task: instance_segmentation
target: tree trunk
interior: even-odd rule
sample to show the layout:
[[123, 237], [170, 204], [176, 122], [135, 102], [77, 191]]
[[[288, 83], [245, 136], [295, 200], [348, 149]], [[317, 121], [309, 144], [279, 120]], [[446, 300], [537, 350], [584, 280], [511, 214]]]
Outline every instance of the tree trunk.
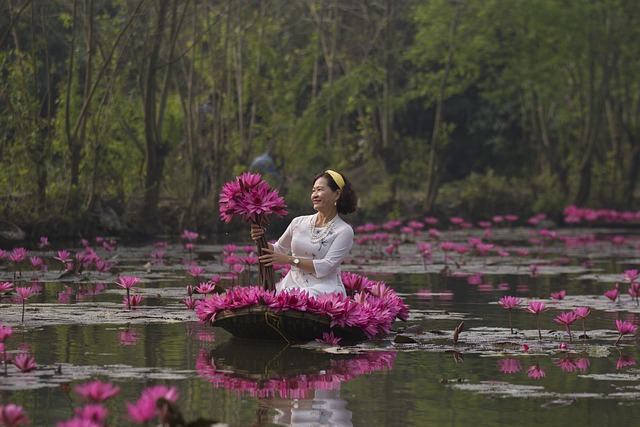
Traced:
[[425, 189], [425, 197], [423, 205], [423, 210], [425, 214], [431, 212], [436, 200], [440, 180], [439, 161], [439, 133], [443, 115], [445, 91], [447, 86], [454, 50], [454, 42], [461, 11], [461, 2], [456, 2], [454, 15], [451, 21], [449, 31], [449, 42], [445, 64], [445, 68], [440, 85], [435, 110], [435, 114], [432, 133], [430, 142]]

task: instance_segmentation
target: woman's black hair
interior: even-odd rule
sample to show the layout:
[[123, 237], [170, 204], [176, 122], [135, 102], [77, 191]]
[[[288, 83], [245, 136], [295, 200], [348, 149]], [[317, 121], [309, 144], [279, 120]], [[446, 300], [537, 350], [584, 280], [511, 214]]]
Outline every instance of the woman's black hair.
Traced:
[[353, 186], [345, 176], [340, 173], [344, 181], [344, 185], [342, 189], [340, 189], [338, 185], [330, 174], [326, 172], [322, 172], [315, 176], [312, 183], [315, 183], [319, 178], [324, 177], [327, 181], [330, 188], [334, 191], [341, 190], [341, 193], [339, 198], [336, 203], [337, 212], [340, 214], [348, 214], [356, 211], [358, 203], [358, 196]]

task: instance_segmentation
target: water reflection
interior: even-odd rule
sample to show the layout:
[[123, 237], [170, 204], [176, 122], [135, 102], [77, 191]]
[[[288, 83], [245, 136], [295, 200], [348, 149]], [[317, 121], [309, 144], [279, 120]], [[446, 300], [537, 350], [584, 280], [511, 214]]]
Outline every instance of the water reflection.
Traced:
[[339, 395], [342, 384], [362, 375], [370, 374], [376, 371], [392, 369], [396, 353], [387, 351], [371, 351], [354, 354], [333, 354], [283, 345], [279, 343], [267, 342], [260, 343], [260, 348], [257, 352], [255, 342], [232, 339], [212, 350], [201, 350], [196, 363], [196, 368], [200, 376], [217, 388], [234, 392], [239, 396], [258, 398], [258, 425], [309, 426], [352, 426], [352, 412], [347, 408], [348, 402]]

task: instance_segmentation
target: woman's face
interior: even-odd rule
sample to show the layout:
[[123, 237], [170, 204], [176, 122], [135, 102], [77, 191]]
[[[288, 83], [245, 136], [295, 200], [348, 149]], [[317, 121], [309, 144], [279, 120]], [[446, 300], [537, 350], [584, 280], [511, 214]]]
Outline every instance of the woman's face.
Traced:
[[334, 191], [328, 186], [328, 180], [324, 177], [320, 177], [313, 184], [311, 195], [311, 199], [314, 209], [318, 211], [326, 211], [335, 208], [335, 204], [339, 198], [340, 190]]

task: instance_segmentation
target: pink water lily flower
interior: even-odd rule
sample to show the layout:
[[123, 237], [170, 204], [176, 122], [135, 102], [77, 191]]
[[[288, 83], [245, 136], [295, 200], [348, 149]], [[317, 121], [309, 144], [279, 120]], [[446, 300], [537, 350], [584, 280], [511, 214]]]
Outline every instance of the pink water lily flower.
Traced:
[[502, 296], [498, 302], [499, 305], [508, 310], [509, 318], [509, 323], [511, 334], [513, 334], [511, 311], [511, 310], [516, 307], [520, 305], [522, 301], [522, 299], [511, 296]]
[[570, 325], [576, 321], [579, 317], [572, 311], [568, 312], [563, 312], [553, 320], [556, 322], [565, 325], [567, 331], [569, 335], [570, 341], [571, 343], [572, 341], [572, 337], [570, 327]]
[[126, 289], [127, 294], [124, 301], [128, 305], [128, 309], [131, 309], [130, 289], [140, 281], [140, 278], [131, 276], [119, 276], [115, 283], [120, 287]]
[[22, 407], [14, 404], [8, 404], [4, 405], [0, 405], [0, 425], [11, 427], [16, 427], [24, 425], [29, 424], [29, 419]]
[[8, 326], [4, 326], [0, 320], [0, 342], [3, 343], [12, 335], [13, 330], [12, 328]]
[[215, 291], [216, 285], [215, 283], [211, 281], [206, 281], [208, 282], [203, 282], [198, 285], [195, 289], [198, 293], [203, 294], [207, 294], [211, 293]]
[[629, 270], [625, 270], [623, 274], [623, 280], [631, 282], [633, 282], [638, 279], [639, 275], [640, 275], [638, 270], [636, 269], [631, 269]]
[[585, 319], [590, 315], [591, 311], [589, 307], [577, 307], [577, 308], [573, 310], [576, 315], [581, 320], [583, 331], [583, 337], [586, 339], [590, 338], [587, 335], [585, 325]]
[[199, 277], [203, 275], [206, 271], [203, 267], [193, 267], [187, 270], [187, 274], [188, 274], [194, 277]]
[[151, 421], [155, 418], [157, 413], [156, 404], [154, 400], [144, 398], [140, 398], [135, 404], [128, 402], [126, 403], [127, 411], [129, 419], [136, 423], [145, 424]]
[[88, 404], [81, 407], [75, 409], [75, 414], [77, 419], [83, 421], [87, 421], [95, 423], [98, 426], [103, 426], [108, 414], [108, 410], [104, 406], [97, 404]]
[[526, 311], [536, 315], [537, 327], [538, 327], [539, 339], [541, 340], [540, 320], [539, 318], [541, 313], [547, 310], [546, 305], [544, 302], [540, 301], [531, 301], [526, 309]]
[[95, 380], [76, 386], [75, 391], [82, 396], [84, 400], [96, 403], [104, 402], [106, 400], [116, 395], [120, 390], [120, 386], [115, 386], [109, 382], [104, 383], [98, 380]]
[[130, 289], [138, 283], [141, 279], [137, 277], [129, 276], [119, 276], [115, 283], [120, 287], [126, 289]]
[[565, 298], [566, 294], [566, 290], [561, 290], [561, 291], [553, 293], [553, 291], [550, 295], [552, 299], [558, 300], [562, 300]]
[[20, 353], [14, 357], [13, 362], [16, 367], [22, 372], [29, 372], [35, 370], [37, 366], [34, 358], [27, 353]]
[[617, 345], [620, 340], [624, 335], [633, 334], [637, 331], [638, 327], [629, 322], [623, 321], [617, 318], [616, 323], [616, 327], [618, 331], [619, 335], [618, 339], [615, 341], [614, 345], [617, 346]]
[[612, 301], [615, 302], [619, 295], [619, 291], [617, 287], [616, 288], [609, 290], [604, 293], [604, 295]]
[[12, 282], [0, 282], [0, 292], [9, 291], [13, 289], [14, 285]]

